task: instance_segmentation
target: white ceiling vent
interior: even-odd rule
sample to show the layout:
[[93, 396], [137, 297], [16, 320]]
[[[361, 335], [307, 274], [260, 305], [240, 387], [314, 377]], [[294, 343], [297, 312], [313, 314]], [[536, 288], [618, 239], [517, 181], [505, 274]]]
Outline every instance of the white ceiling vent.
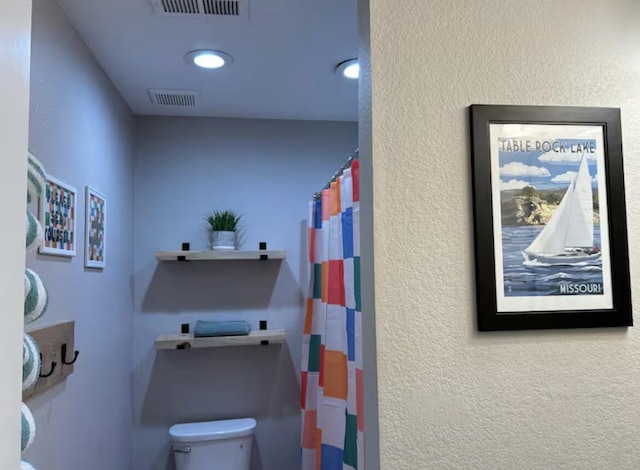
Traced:
[[149, 98], [152, 103], [158, 106], [177, 108], [192, 108], [197, 106], [197, 100], [198, 92], [190, 90], [151, 89], [148, 89]]
[[201, 17], [233, 17], [248, 18], [248, 4], [249, 0], [151, 0], [155, 13], [159, 15], [166, 16], [183, 17], [185, 18], [198, 16]]
[[207, 15], [240, 16], [240, 2], [237, 0], [202, 0], [205, 14]]

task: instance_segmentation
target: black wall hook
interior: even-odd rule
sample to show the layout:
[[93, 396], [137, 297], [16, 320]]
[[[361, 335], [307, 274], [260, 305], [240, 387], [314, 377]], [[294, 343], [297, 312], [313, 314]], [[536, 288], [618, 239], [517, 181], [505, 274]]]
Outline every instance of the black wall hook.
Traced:
[[[51, 369], [49, 373], [48, 374], [44, 374], [40, 373], [39, 376], [39, 377], [44, 378], [51, 376], [54, 372], [56, 368], [57, 364], [57, 362], [56, 361], [52, 361], [51, 365]], [[40, 361], [42, 365], [42, 354], [40, 354]]]
[[79, 351], [75, 351], [74, 354], [73, 360], [69, 361], [68, 363], [66, 359], [67, 353], [67, 345], [68, 344], [64, 343], [61, 346], [61, 353], [62, 363], [66, 365], [71, 365], [75, 363], [78, 357], [79, 353]]

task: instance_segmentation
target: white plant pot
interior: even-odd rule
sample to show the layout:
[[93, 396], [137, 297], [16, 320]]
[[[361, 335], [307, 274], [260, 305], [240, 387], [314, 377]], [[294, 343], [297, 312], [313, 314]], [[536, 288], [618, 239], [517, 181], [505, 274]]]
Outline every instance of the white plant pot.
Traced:
[[212, 242], [211, 246], [212, 250], [231, 251], [236, 249], [236, 231], [213, 231], [212, 234]]

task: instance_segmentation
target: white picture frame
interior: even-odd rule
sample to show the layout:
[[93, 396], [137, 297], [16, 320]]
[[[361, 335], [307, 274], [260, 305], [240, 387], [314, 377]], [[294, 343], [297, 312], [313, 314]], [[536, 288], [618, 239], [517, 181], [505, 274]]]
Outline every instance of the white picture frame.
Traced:
[[93, 268], [104, 269], [106, 265], [107, 225], [107, 198], [103, 193], [88, 185], [85, 187], [85, 250], [84, 263], [86, 268]]
[[72, 257], [76, 255], [77, 237], [76, 225], [77, 219], [77, 192], [74, 187], [48, 175], [39, 203], [39, 216], [43, 231], [43, 239], [38, 253], [49, 255]]

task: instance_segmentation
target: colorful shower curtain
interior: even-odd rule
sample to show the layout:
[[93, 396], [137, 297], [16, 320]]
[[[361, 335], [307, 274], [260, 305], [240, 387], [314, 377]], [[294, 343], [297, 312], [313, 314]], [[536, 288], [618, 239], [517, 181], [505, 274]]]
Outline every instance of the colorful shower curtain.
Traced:
[[327, 189], [323, 191], [321, 199], [309, 203], [309, 239], [310, 282], [304, 329], [301, 373], [302, 441], [302, 470], [321, 470], [364, 469], [363, 369], [360, 279], [359, 186], [359, 161], [354, 159], [350, 168]]

